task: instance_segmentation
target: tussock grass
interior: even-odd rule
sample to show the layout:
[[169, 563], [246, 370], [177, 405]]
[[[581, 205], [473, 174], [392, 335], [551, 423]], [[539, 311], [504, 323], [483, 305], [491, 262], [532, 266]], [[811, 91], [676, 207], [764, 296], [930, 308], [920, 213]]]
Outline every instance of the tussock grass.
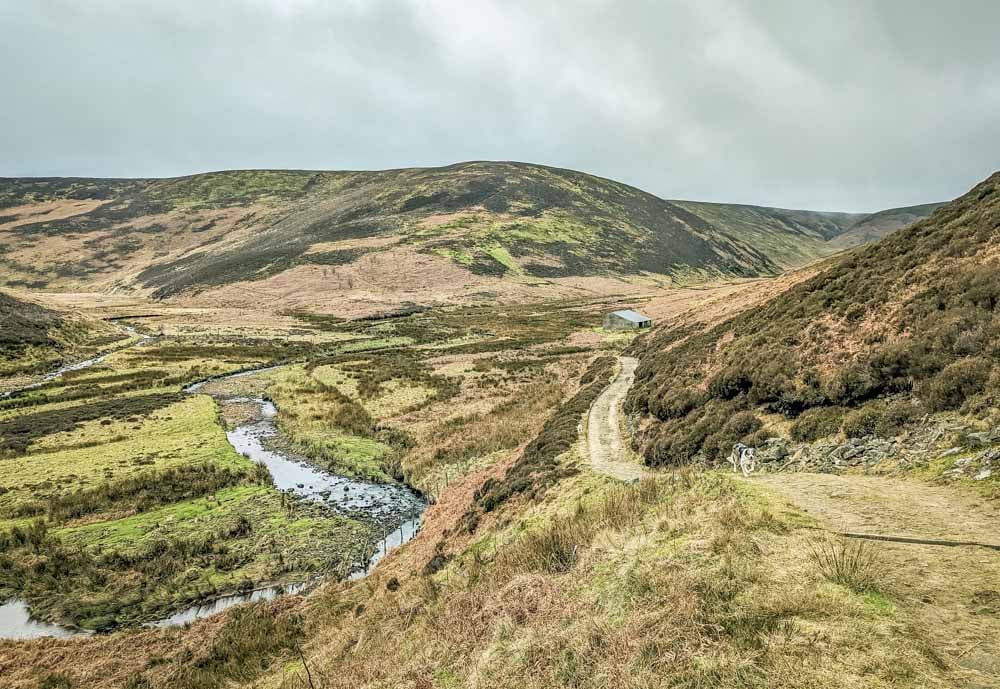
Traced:
[[177, 668], [162, 686], [166, 689], [214, 689], [253, 679], [269, 666], [276, 654], [296, 648], [303, 635], [303, 620], [296, 615], [276, 614], [270, 606], [241, 606], [230, 614], [224, 626], [199, 656], [176, 659]]
[[811, 545], [809, 554], [811, 562], [823, 577], [827, 580], [846, 587], [856, 592], [879, 592], [884, 588], [889, 572], [887, 567], [876, 545], [869, 541], [845, 538], [828, 538], [814, 541]]
[[497, 569], [509, 576], [515, 572], [540, 571], [555, 574], [568, 571], [575, 565], [582, 550], [590, 544], [601, 529], [620, 530], [637, 524], [648, 506], [658, 501], [669, 489], [670, 483], [655, 479], [646, 479], [634, 486], [616, 486], [608, 490], [592, 505], [578, 503], [575, 512], [568, 518], [555, 520], [543, 528], [525, 533], [512, 545], [498, 554]]

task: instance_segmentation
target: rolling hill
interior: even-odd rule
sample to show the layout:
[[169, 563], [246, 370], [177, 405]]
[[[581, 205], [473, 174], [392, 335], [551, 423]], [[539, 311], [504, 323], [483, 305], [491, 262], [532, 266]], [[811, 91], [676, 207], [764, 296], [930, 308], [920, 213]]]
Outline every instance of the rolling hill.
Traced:
[[796, 267], [831, 254], [830, 240], [847, 234], [856, 226], [872, 216], [864, 214], [802, 211], [744, 205], [681, 201], [672, 202], [690, 212], [728, 235], [739, 238], [760, 249], [784, 268]]
[[768, 276], [835, 251], [827, 240], [845, 235], [867, 216], [664, 200], [624, 184], [572, 171], [522, 163], [472, 162], [443, 167], [369, 172], [232, 171], [165, 179], [2, 179], [0, 187], [0, 285], [36, 289], [129, 292], [196, 303], [252, 305], [264, 300], [289, 306], [310, 305], [337, 311], [344, 294], [365, 305], [475, 297], [530, 299], [584, 291], [625, 291], [630, 281], [689, 282], [715, 278]]
[[1000, 326], [997, 316], [1000, 299], [1000, 176], [998, 172], [957, 200], [937, 209], [931, 216], [880, 241], [833, 260], [831, 266], [762, 305], [705, 331], [663, 329], [639, 346], [641, 361], [626, 409], [641, 419], [640, 445], [649, 464], [681, 464], [699, 459], [716, 460], [738, 441], [758, 444], [766, 437], [789, 431], [796, 440], [810, 440], [837, 434], [891, 437], [930, 412], [956, 411], [973, 416], [988, 414], [1000, 404]]
[[839, 250], [847, 249], [880, 239], [898, 230], [908, 226], [929, 215], [944, 203], [933, 203], [916, 206], [890, 209], [871, 214], [859, 220], [845, 231], [829, 240], [829, 245]]

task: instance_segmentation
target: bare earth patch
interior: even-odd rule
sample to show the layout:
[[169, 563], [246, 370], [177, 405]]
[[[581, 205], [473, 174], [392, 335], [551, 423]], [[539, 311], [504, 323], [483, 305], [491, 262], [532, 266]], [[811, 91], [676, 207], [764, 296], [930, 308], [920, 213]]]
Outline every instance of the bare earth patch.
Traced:
[[41, 203], [12, 207], [3, 210], [2, 216], [14, 216], [15, 219], [0, 224], [0, 231], [13, 229], [24, 225], [59, 220], [91, 212], [108, 202], [103, 200], [67, 200], [61, 199]]

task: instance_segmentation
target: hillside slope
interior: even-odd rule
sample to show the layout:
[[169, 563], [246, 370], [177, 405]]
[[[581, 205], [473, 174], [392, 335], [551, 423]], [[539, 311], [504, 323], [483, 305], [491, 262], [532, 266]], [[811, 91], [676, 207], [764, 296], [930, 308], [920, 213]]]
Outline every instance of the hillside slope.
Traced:
[[522, 163], [472, 162], [439, 168], [354, 172], [264, 171], [219, 172], [172, 179], [108, 180], [59, 178], [0, 180], [0, 284], [40, 289], [140, 292], [159, 298], [183, 298], [210, 303], [250, 304], [263, 297], [289, 306], [327, 304], [333, 294], [354, 293], [359, 301], [396, 303], [486, 293], [516, 297], [608, 290], [601, 282], [650, 275], [656, 280], [687, 282], [711, 278], [765, 276], [829, 253], [825, 241], [846, 231], [860, 216], [667, 201], [624, 184], [572, 171]]
[[745, 205], [710, 203], [686, 201], [673, 201], [678, 205], [717, 227], [729, 235], [739, 237], [765, 252], [785, 268], [798, 266], [831, 253], [827, 240], [847, 234], [855, 225], [869, 217], [865, 214], [835, 213], [780, 209]]
[[638, 441], [650, 464], [680, 464], [699, 458], [715, 460], [737, 441], [758, 443], [782, 425], [771, 418], [771, 428], [761, 428], [769, 414], [794, 421], [790, 434], [800, 440], [842, 432], [850, 436], [892, 435], [928, 412], [960, 409], [970, 415], [994, 415], [1000, 402], [1000, 319], [1000, 269], [1000, 172], [924, 220], [877, 243], [842, 257], [826, 270], [762, 305], [704, 332], [662, 329], [640, 346], [641, 362], [626, 407], [643, 421]]
[[60, 312], [26, 299], [0, 291], [0, 392], [5, 386], [4, 379], [13, 374], [35, 373], [51, 369], [66, 357], [79, 352], [81, 348], [101, 346], [121, 336], [120, 331], [106, 324], [73, 314]]
[[881, 239], [898, 230], [906, 227], [928, 216], [935, 210], [945, 204], [939, 203], [933, 203], [915, 206], [890, 209], [871, 214], [862, 218], [852, 225], [844, 232], [834, 237], [829, 240], [829, 247], [838, 250], [847, 249]]

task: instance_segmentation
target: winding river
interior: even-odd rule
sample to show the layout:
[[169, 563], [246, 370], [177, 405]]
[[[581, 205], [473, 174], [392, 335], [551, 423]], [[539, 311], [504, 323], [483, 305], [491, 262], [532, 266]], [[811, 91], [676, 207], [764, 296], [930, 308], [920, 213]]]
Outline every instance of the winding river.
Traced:
[[[333, 513], [375, 522], [384, 536], [376, 543], [369, 561], [349, 574], [352, 580], [366, 576], [384, 556], [416, 535], [427, 503], [420, 494], [406, 486], [371, 482], [336, 475], [309, 464], [304, 458], [274, 448], [269, 441], [280, 436], [275, 421], [278, 410], [272, 402], [262, 398], [214, 396], [221, 404], [254, 403], [259, 406], [257, 416], [227, 432], [227, 438], [236, 451], [253, 461], [265, 465], [269, 470], [276, 488], [324, 505]], [[273, 586], [204, 601], [147, 624], [153, 627], [181, 625], [212, 615], [238, 604], [272, 599], [280, 595], [303, 593], [317, 584], [318, 579], [281, 586]], [[46, 636], [65, 637], [89, 632], [32, 619], [24, 602], [16, 598], [0, 605], [0, 638], [26, 639]], [[185, 388], [185, 392], [198, 394], [207, 383], [254, 375], [275, 368], [267, 367], [205, 380]], [[69, 368], [61, 369], [60, 373], [94, 365], [105, 357], [99, 357]]]

